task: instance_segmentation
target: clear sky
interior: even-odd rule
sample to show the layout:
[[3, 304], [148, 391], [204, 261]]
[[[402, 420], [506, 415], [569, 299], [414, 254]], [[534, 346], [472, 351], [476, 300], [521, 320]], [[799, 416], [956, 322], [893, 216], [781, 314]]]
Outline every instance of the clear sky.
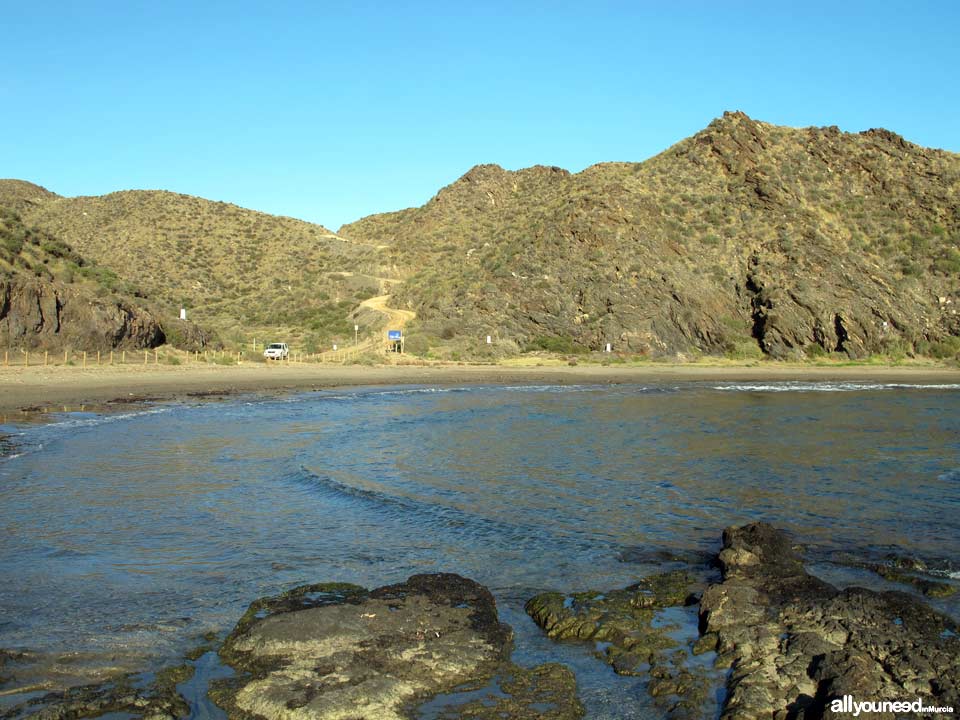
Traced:
[[31, 180], [63, 195], [93, 195], [124, 189], [169, 189], [337, 227], [368, 214], [419, 205], [476, 164], [494, 162], [512, 170], [540, 163], [577, 171], [598, 161], [643, 161], [698, 130], [725, 110], [741, 109], [756, 119], [793, 126], [836, 125], [849, 132], [884, 126], [919, 144], [960, 152], [960, 2], [670, 2], [496, 2], [203, 2], [18, 2], [7, 0], [0, 4], [0, 176]]

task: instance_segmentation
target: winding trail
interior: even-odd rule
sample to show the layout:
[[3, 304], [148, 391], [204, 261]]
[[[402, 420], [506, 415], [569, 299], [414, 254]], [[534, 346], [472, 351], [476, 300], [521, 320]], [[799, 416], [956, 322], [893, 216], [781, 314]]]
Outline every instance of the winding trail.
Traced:
[[[408, 310], [393, 308], [386, 305], [391, 295], [385, 294], [362, 301], [358, 307], [372, 310], [386, 316], [387, 320], [384, 328], [375, 335], [362, 341], [358, 345], [349, 346], [337, 351], [332, 350], [321, 353], [320, 360], [337, 362], [370, 351], [384, 351], [387, 345], [386, 330], [402, 330], [409, 321], [413, 320], [416, 316], [415, 312]], [[394, 280], [378, 278], [382, 282], [399, 282]]]
[[395, 330], [400, 330], [410, 321], [414, 319], [416, 315], [413, 311], [388, 307], [386, 303], [392, 295], [386, 294], [370, 298], [361, 302], [360, 307], [368, 308], [388, 316], [388, 329]]

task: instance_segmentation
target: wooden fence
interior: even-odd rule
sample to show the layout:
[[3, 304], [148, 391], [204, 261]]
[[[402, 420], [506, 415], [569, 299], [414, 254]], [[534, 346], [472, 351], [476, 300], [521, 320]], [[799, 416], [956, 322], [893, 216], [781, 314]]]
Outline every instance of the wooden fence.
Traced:
[[287, 360], [266, 360], [259, 354], [251, 355], [243, 351], [213, 350], [189, 352], [166, 349], [137, 350], [88, 351], [70, 349], [53, 351], [39, 350], [8, 349], [3, 351], [2, 363], [3, 367], [35, 367], [58, 366], [92, 367], [103, 366], [214, 364], [224, 365], [250, 363], [277, 365], [316, 363], [348, 363], [367, 353], [386, 352], [386, 346], [374, 339], [350, 347], [314, 353], [291, 350]]

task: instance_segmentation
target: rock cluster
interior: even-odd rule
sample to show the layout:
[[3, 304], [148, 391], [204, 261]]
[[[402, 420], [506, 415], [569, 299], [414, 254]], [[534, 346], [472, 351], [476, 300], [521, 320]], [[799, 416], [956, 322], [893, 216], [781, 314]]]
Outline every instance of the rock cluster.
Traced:
[[920, 697], [935, 705], [960, 706], [960, 647], [956, 624], [912, 596], [898, 592], [881, 593], [861, 588], [838, 589], [806, 573], [801, 557], [784, 534], [764, 522], [726, 530], [719, 559], [724, 580], [706, 589], [700, 605], [701, 630], [717, 645], [718, 665], [731, 667], [724, 719], [832, 717], [831, 701], [852, 694], [856, 700], [906, 701]]
[[666, 608], [680, 606], [693, 599], [689, 591], [695, 580], [685, 572], [679, 571], [652, 576], [621, 590], [578, 593], [568, 596], [555, 592], [544, 593], [533, 598], [526, 605], [527, 614], [555, 640], [591, 640], [601, 644], [597, 655], [610, 664], [618, 674], [650, 677], [649, 691], [671, 717], [700, 717], [709, 688], [709, 681], [701, 669], [688, 663], [688, 654], [669, 633], [676, 628], [668, 622], [658, 621]]
[[[620, 674], [643, 677], [655, 705], [671, 720], [720, 716], [724, 720], [805, 720], [834, 717], [833, 703], [849, 695], [858, 702], [922, 700], [925, 705], [960, 707], [960, 627], [912, 594], [835, 587], [807, 573], [800, 553], [785, 533], [763, 522], [725, 530], [717, 562], [722, 576], [704, 566], [700, 578], [687, 571], [664, 572], [618, 590], [569, 594], [546, 591], [526, 604], [527, 613], [555, 641], [595, 642], [596, 655]], [[221, 713], [207, 703], [206, 689], [229, 720], [408, 720], [419, 716], [443, 720], [577, 720], [584, 715], [572, 670], [555, 662], [524, 669], [510, 662], [512, 630], [499, 620], [494, 597], [482, 585], [454, 574], [432, 574], [372, 590], [341, 583], [308, 585], [254, 602], [216, 653], [204, 645], [189, 662], [152, 677], [138, 675], [34, 698], [0, 712], [0, 718], [62, 720], [116, 713], [158, 720], [185, 717], [190, 708], [182, 695], [193, 697], [193, 717]], [[23, 659], [0, 650], [0, 668]], [[918, 569], [920, 560], [892, 564], [901, 571]], [[204, 674], [198, 659], [201, 654], [218, 667]]]

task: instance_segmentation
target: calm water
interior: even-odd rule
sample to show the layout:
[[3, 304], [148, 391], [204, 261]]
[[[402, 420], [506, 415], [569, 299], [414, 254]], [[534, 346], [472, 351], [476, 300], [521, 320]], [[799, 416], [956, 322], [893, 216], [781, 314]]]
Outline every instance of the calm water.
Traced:
[[[45, 426], [0, 427], [13, 436], [15, 455], [0, 462], [0, 647], [129, 657], [144, 665], [161, 662], [192, 646], [200, 633], [229, 629], [252, 599], [299, 584], [330, 579], [374, 587], [421, 572], [456, 571], [490, 587], [518, 636], [515, 657], [520, 663], [559, 660], [576, 666], [592, 717], [634, 717], [623, 706], [624, 692], [646, 702], [636, 680], [616, 678], [584, 648], [559, 647], [543, 639], [521, 610], [524, 600], [543, 589], [575, 590], [623, 586], [654, 567], [628, 560], [647, 550], [715, 550], [723, 527], [760, 518], [785, 527], [820, 550], [869, 551], [894, 544], [908, 553], [960, 563], [960, 385], [922, 388], [825, 384], [732, 385], [692, 383], [678, 386], [395, 388], [313, 393], [273, 400], [162, 407], [120, 416], [69, 414]], [[844, 570], [823, 566], [831, 580], [844, 581]], [[957, 600], [939, 607], [959, 616]]]

